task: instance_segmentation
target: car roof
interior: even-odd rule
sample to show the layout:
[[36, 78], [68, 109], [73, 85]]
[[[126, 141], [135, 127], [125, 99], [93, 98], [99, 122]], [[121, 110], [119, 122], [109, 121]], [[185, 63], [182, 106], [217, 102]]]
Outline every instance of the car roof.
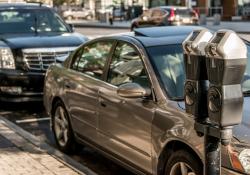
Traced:
[[130, 33], [130, 36], [140, 41], [145, 47], [149, 47], [153, 46], [162, 45], [177, 44], [181, 44], [184, 40], [192, 31], [197, 30], [204, 29], [204, 27], [194, 26], [169, 26], [165, 27], [157, 27], [143, 28], [135, 29], [134, 32]]
[[0, 3], [0, 10], [13, 9], [39, 9], [37, 8], [42, 9], [40, 8], [45, 9], [49, 9], [49, 7], [43, 4], [39, 3], [28, 3], [25, 2], [21, 3]]

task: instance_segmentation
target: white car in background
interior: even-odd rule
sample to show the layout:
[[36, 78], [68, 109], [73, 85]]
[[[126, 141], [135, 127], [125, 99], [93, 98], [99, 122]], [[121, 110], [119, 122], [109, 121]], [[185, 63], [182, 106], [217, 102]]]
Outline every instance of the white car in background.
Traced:
[[88, 20], [92, 19], [94, 15], [92, 10], [84, 8], [71, 8], [63, 12], [63, 18], [68, 20], [77, 19], [88, 19]]

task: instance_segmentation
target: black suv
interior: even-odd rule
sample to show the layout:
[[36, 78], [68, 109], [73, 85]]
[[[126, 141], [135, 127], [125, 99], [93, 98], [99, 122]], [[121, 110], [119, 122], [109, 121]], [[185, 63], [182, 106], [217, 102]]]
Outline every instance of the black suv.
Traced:
[[54, 10], [41, 4], [29, 3], [20, 3], [18, 4], [1, 4], [0, 9], [0, 101], [20, 102], [27, 101], [38, 101], [42, 100], [44, 75], [50, 64], [57, 62], [61, 62], [78, 46], [88, 39], [82, 35], [73, 32], [72, 28], [68, 25], [56, 14]]

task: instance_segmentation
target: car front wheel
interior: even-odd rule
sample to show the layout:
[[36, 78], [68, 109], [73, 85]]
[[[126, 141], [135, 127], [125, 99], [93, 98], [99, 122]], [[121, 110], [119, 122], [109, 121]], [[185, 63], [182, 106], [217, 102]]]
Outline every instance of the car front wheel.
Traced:
[[52, 115], [52, 128], [54, 136], [56, 143], [60, 150], [66, 153], [73, 153], [79, 150], [80, 145], [74, 140], [74, 137], [72, 129], [70, 123], [69, 119], [68, 114], [62, 102], [61, 101], [57, 101], [54, 107], [54, 111]]
[[172, 153], [172, 154], [168, 160], [165, 167], [165, 175], [199, 175], [203, 174], [203, 167], [199, 160], [195, 156], [184, 150], [179, 150], [177, 151]]

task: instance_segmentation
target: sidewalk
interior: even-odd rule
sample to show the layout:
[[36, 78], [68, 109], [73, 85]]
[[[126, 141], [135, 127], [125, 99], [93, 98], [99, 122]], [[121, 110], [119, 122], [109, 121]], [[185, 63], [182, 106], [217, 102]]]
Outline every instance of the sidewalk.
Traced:
[[[221, 20], [220, 25], [213, 25], [213, 21], [207, 21], [207, 24], [202, 26], [215, 31], [221, 29], [228, 29], [233, 30], [239, 33], [250, 33], [250, 22], [248, 21], [222, 21]], [[75, 21], [66, 21], [70, 24], [72, 24], [76, 27], [88, 27], [107, 28], [130, 29], [130, 26], [131, 22], [129, 21], [115, 21], [113, 25], [111, 25], [108, 23], [101, 23], [98, 21], [77, 20], [73, 20]]]
[[[56, 152], [55, 150], [49, 151], [49, 149], [54, 149], [46, 145], [45, 147], [45, 143], [41, 143], [41, 147], [39, 147], [33, 143], [34, 141], [39, 142], [30, 136], [24, 131], [20, 128], [14, 124], [8, 121], [2, 117], [0, 117], [0, 174], [3, 175], [63, 175], [90, 174], [94, 174], [85, 169], [87, 173], [83, 173], [66, 162], [58, 157], [58, 154], [51, 154], [48, 152]], [[66, 155], [62, 155], [66, 159], [70, 159]], [[26, 133], [26, 137], [30, 137], [30, 139], [23, 137]], [[46, 150], [44, 147], [50, 148]]]

